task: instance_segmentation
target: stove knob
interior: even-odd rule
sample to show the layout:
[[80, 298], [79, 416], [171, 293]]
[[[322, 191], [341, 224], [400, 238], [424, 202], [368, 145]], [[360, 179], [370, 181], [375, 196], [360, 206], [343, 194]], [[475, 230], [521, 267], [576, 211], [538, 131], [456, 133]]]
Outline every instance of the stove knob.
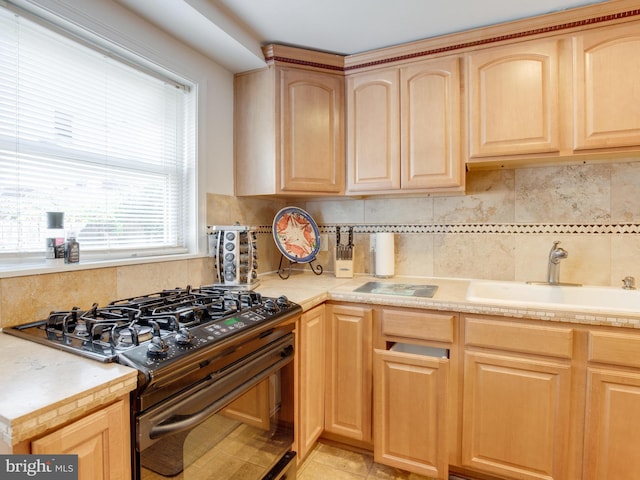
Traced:
[[175, 343], [180, 346], [187, 346], [192, 344], [194, 340], [194, 337], [188, 329], [183, 327], [176, 333], [175, 338]]
[[282, 295], [276, 299], [276, 301], [277, 305], [281, 307], [287, 307], [288, 305], [288, 299], [286, 296]]
[[267, 299], [264, 304], [264, 307], [266, 311], [270, 313], [274, 313], [278, 311], [279, 310], [277, 305], [275, 304], [277, 303], [272, 300], [274, 299]]
[[154, 336], [149, 343], [147, 352], [147, 356], [152, 359], [163, 359], [167, 357], [169, 348], [166, 342], [162, 338], [158, 336]]

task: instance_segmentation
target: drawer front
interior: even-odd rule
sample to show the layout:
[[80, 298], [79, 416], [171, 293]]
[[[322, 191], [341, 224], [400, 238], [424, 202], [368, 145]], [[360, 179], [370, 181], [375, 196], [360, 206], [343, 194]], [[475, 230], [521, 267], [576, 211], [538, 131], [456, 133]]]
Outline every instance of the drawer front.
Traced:
[[456, 316], [452, 314], [441, 314], [424, 311], [425, 312], [383, 309], [381, 323], [381, 332], [383, 336], [400, 337], [442, 342], [452, 343], [454, 339], [454, 323]]
[[598, 362], [640, 368], [640, 357], [638, 354], [640, 351], [640, 336], [621, 333], [590, 331], [589, 336], [588, 360], [592, 362]]
[[573, 343], [573, 330], [569, 328], [515, 323], [507, 320], [503, 321], [476, 317], [465, 317], [465, 345], [470, 346], [493, 348], [504, 350], [563, 358], [568, 359], [572, 357]]

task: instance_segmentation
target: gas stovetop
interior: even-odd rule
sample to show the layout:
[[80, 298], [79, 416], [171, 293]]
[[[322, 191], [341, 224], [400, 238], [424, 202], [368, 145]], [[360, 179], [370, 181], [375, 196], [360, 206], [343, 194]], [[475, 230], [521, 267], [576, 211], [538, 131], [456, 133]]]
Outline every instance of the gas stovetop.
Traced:
[[203, 286], [199, 288], [178, 288], [132, 298], [117, 300], [104, 306], [94, 305], [86, 311], [76, 307], [66, 311], [54, 311], [44, 320], [3, 330], [7, 333], [105, 362], [118, 362], [146, 371], [163, 368], [200, 351], [229, 340], [244, 333], [279, 322], [302, 311], [300, 306], [291, 302], [285, 297], [267, 298], [254, 291], [226, 289], [215, 286]]

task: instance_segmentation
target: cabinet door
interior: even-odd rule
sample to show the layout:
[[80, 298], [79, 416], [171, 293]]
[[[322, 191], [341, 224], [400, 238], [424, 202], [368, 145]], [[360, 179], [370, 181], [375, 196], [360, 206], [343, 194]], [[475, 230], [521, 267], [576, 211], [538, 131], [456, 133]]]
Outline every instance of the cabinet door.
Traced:
[[400, 133], [399, 114], [400, 105], [399, 94], [399, 69], [389, 69], [378, 71], [352, 75], [347, 78], [347, 163], [348, 167], [347, 180], [347, 190], [351, 192], [395, 190], [400, 188], [400, 148], [399, 137]]
[[447, 420], [447, 402], [448, 360], [375, 349], [374, 357], [374, 415], [375, 421], [374, 458], [376, 462], [438, 479], [448, 479]]
[[372, 404], [372, 314], [369, 308], [341, 305], [328, 305], [327, 310], [327, 336], [325, 430], [344, 437], [365, 442], [371, 442]]
[[571, 391], [570, 364], [504, 355], [475, 352], [465, 352], [462, 442], [462, 461], [465, 466], [508, 478], [527, 480], [566, 480], [570, 417]]
[[268, 431], [270, 427], [271, 414], [270, 405], [270, 379], [267, 378], [246, 392], [221, 411], [226, 416], [240, 421], [248, 425]]
[[575, 130], [574, 149], [582, 149], [633, 146], [640, 146], [640, 89], [637, 82], [640, 77], [640, 23], [636, 22], [629, 25], [592, 30], [574, 38], [574, 91], [574, 117]]
[[54, 432], [32, 442], [31, 449], [33, 454], [78, 454], [78, 478], [96, 480], [127, 480], [131, 479], [130, 456], [129, 417], [129, 406], [128, 399], [123, 399]]
[[635, 480], [640, 470], [640, 457], [638, 453], [640, 446], [640, 431], [637, 427], [640, 423], [640, 374], [602, 369], [588, 368], [588, 388], [583, 476], [584, 480], [614, 479], [619, 480]]
[[470, 157], [480, 157], [537, 153], [558, 152], [560, 146], [559, 123], [559, 89], [558, 85], [559, 55], [559, 45], [557, 40], [545, 40], [494, 48], [473, 52], [468, 55], [469, 107], [470, 126], [469, 131]]
[[324, 399], [325, 365], [325, 307], [322, 305], [304, 313], [301, 317], [298, 332], [298, 342], [297, 354], [299, 358], [298, 383], [298, 414], [296, 426], [297, 431], [297, 450], [299, 461], [303, 460], [311, 450], [324, 429], [324, 413], [325, 403]]
[[[344, 135], [343, 131], [344, 99], [344, 82], [341, 76], [319, 72], [283, 68], [278, 70], [280, 90], [280, 119], [281, 163], [280, 190], [285, 191], [339, 193], [344, 192]], [[249, 172], [254, 175], [261, 175], [261, 172]]]
[[460, 150], [460, 87], [459, 58], [453, 57], [427, 61], [401, 68], [401, 190], [461, 187], [463, 183], [462, 175], [463, 171]]

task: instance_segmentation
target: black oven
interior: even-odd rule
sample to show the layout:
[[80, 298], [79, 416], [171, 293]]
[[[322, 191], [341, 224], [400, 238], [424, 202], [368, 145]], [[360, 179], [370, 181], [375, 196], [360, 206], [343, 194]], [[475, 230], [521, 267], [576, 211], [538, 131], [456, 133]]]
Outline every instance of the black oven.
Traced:
[[204, 479], [273, 479], [290, 480], [295, 478], [295, 454], [292, 450], [294, 418], [293, 407], [293, 334], [289, 333], [226, 367], [208, 376], [203, 380], [142, 413], [135, 419], [136, 429], [136, 478], [144, 480], [169, 479], [199, 480]]

